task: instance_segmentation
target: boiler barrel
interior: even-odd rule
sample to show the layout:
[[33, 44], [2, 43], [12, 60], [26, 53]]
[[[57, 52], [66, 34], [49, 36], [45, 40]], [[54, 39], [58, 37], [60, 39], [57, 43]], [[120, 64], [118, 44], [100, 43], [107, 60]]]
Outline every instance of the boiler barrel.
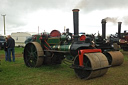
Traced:
[[71, 45], [56, 45], [52, 46], [52, 49], [60, 51], [66, 51], [70, 52], [70, 49]]

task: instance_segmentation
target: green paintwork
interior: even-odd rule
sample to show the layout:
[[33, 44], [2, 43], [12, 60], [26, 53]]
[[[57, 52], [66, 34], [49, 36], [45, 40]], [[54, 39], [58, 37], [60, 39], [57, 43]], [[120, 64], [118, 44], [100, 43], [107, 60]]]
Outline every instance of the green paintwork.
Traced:
[[36, 38], [36, 42], [40, 43], [41, 45], [41, 40], [39, 39], [40, 37], [40, 35], [37, 35]]
[[60, 44], [60, 37], [58, 38], [48, 38], [47, 42], [50, 44]]
[[65, 41], [67, 39], [66, 35], [62, 35], [61, 37], [61, 41]]

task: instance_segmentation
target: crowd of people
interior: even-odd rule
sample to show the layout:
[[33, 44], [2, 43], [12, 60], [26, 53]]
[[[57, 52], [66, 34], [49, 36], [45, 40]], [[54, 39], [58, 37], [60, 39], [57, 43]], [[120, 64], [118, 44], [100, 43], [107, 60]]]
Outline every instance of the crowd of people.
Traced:
[[[11, 61], [15, 62], [15, 41], [9, 34], [5, 39], [6, 42], [4, 44], [5, 58], [5, 62], [6, 61], [12, 62]], [[12, 55], [12, 61], [11, 58], [11, 53]]]

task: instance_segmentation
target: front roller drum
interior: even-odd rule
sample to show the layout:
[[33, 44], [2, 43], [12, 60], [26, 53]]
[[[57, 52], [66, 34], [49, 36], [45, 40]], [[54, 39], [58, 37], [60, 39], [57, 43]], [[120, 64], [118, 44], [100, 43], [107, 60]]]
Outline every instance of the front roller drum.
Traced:
[[[100, 53], [85, 53], [83, 57], [83, 66], [84, 64], [83, 69], [78, 68], [74, 68], [74, 70], [77, 76], [82, 79], [88, 79], [98, 77], [104, 75], [107, 71], [109, 66], [108, 61], [104, 54]], [[74, 65], [77, 66], [79, 66], [79, 57], [77, 56], [74, 61]]]
[[118, 66], [122, 64], [124, 60], [124, 58], [123, 54], [119, 51], [109, 51], [104, 53], [106, 56], [108, 60], [109, 64], [109, 65], [114, 66]]
[[26, 66], [31, 67], [38, 67], [42, 65], [43, 63], [44, 58], [43, 57], [44, 53], [42, 48], [40, 44], [37, 42], [32, 42], [30, 43], [29, 43], [25, 46], [24, 51], [24, 61], [26, 65]]

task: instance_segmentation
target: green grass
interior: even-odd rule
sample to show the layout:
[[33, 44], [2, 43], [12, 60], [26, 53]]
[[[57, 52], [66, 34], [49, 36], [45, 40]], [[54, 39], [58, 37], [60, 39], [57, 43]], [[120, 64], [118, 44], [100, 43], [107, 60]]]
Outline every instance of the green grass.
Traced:
[[[0, 55], [1, 60], [1, 63], [0, 68], [2, 71], [0, 73], [0, 85], [88, 85], [86, 84], [91, 85], [127, 85], [128, 83], [128, 52], [123, 52], [124, 54], [125, 59], [124, 63], [120, 66], [114, 67], [109, 68], [107, 73], [103, 76], [88, 80], [79, 79], [75, 74], [73, 69], [72, 69], [67, 65], [63, 63], [60, 65], [40, 66], [42, 67], [36, 68], [29, 68], [26, 66], [25, 66], [22, 55], [23, 49], [24, 48], [16, 48], [15, 51], [16, 51], [15, 53], [20, 55], [22, 57], [16, 57], [16, 62], [5, 62], [4, 58], [3, 57], [2, 59]], [[5, 53], [1, 54], [2, 55]], [[1, 49], [0, 51], [1, 53]]]
[[4, 50], [0, 50], [0, 55], [4, 55], [5, 51]]
[[[15, 47], [15, 53], [18, 54], [22, 53], [24, 49], [24, 48], [19, 47]], [[3, 55], [4, 54], [4, 50], [0, 50], [0, 55]]]
[[[53, 65], [49, 66], [43, 66], [39, 68], [29, 68], [24, 65], [23, 59], [22, 57], [18, 57], [16, 60], [16, 62], [8, 62], [2, 61], [1, 63], [1, 67], [0, 67], [2, 70], [0, 73], [0, 85], [39, 85], [46, 84], [55, 83], [61, 81], [65, 78], [65, 79], [74, 76], [74, 75], [73, 70], [63, 64], [61, 65], [51, 66]], [[71, 74], [72, 72], [73, 74]]]
[[22, 53], [24, 49], [25, 48], [19, 47], [15, 47], [15, 53], [18, 54]]

